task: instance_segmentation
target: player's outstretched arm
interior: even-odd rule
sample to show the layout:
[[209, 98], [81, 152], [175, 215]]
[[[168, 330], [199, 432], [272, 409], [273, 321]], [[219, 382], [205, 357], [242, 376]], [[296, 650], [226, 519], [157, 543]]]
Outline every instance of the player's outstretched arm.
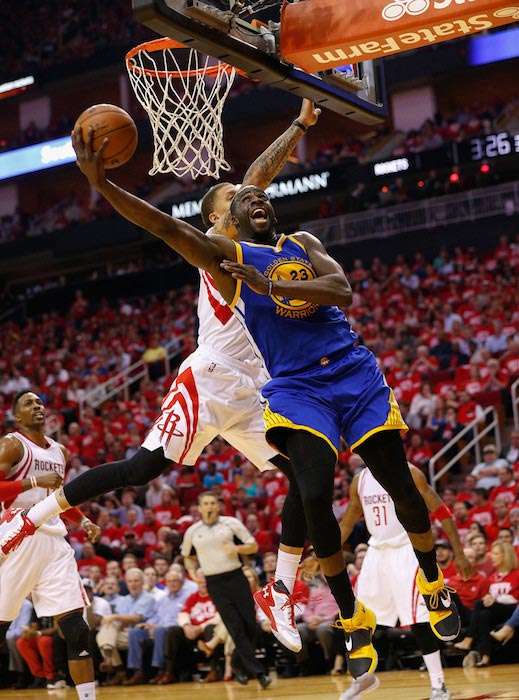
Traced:
[[350, 306], [352, 299], [352, 292], [351, 287], [339, 263], [329, 256], [321, 242], [314, 236], [306, 232], [298, 234], [298, 238], [304, 246], [317, 275], [316, 279], [308, 279], [308, 274], [303, 268], [300, 280], [269, 280], [253, 266], [225, 260], [221, 263], [221, 267], [228, 272], [236, 279], [240, 279], [258, 294], [280, 296], [292, 299], [300, 299], [322, 305]]
[[455, 564], [457, 569], [465, 578], [469, 578], [473, 571], [472, 567], [464, 553], [457, 528], [451, 513], [440, 497], [431, 487], [428, 483], [422, 471], [412, 464], [409, 464], [413, 480], [431, 513], [439, 520], [452, 546], [455, 557]]
[[346, 510], [340, 522], [341, 540], [341, 544], [343, 544], [347, 541], [351, 534], [357, 521], [359, 520], [363, 513], [362, 505], [358, 493], [358, 486], [359, 476], [355, 475], [350, 485], [349, 496], [350, 499]]
[[89, 129], [87, 140], [83, 141], [81, 127], [76, 127], [72, 133], [72, 143], [76, 153], [78, 166], [94, 188], [102, 194], [118, 213], [133, 223], [145, 229], [165, 242], [191, 264], [202, 269], [217, 269], [219, 261], [224, 257], [235, 257], [234, 243], [222, 237], [207, 237], [200, 231], [186, 223], [161, 212], [160, 210], [107, 180], [103, 160], [103, 152], [109, 139], [106, 139], [98, 150], [94, 151], [92, 145], [93, 130]]
[[252, 164], [247, 171], [243, 179], [243, 185], [256, 185], [262, 189], [266, 188], [279, 173], [308, 127], [315, 125], [322, 110], [315, 107], [314, 102], [304, 98], [300, 113], [296, 120], [301, 126], [294, 123], [269, 146]]

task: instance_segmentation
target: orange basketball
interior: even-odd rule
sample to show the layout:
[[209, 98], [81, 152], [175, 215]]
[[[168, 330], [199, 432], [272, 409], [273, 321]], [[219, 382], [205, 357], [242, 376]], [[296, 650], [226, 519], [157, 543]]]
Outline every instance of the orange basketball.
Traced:
[[110, 169], [121, 166], [129, 160], [135, 151], [138, 140], [138, 135], [135, 123], [130, 115], [118, 106], [107, 104], [98, 104], [88, 108], [78, 117], [75, 126], [81, 126], [83, 138], [85, 141], [90, 127], [94, 128], [93, 145], [94, 150], [98, 150], [106, 136], [109, 140], [104, 151], [104, 162], [105, 168]]

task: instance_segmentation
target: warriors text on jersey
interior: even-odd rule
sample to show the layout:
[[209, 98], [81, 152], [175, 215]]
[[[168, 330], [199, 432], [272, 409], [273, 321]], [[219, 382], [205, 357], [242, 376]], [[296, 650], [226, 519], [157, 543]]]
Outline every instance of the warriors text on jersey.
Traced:
[[[20, 461], [9, 470], [6, 479], [14, 481], [41, 476], [52, 471], [56, 472], [64, 478], [66, 465], [64, 454], [58, 443], [50, 437], [45, 437], [46, 448], [41, 447], [18, 431], [13, 434], [23, 446], [23, 455]], [[11, 502], [3, 504], [5, 508], [11, 507], [16, 508], [30, 508], [49, 494], [49, 490], [42, 488], [32, 488], [17, 495]], [[66, 535], [66, 528], [59, 516], [54, 516], [42, 525], [40, 529], [46, 533]]]
[[[333, 355], [336, 351], [345, 351], [354, 344], [357, 339], [342, 311], [336, 307], [320, 305], [310, 302], [274, 295], [270, 296], [257, 294], [238, 279], [235, 297], [231, 305], [248, 330], [253, 344], [257, 346], [272, 377], [290, 375], [307, 368], [325, 356]], [[270, 280], [311, 280], [317, 276], [304, 247], [295, 237], [282, 235], [276, 246], [260, 245], [252, 243], [236, 243], [237, 262], [253, 265]]]

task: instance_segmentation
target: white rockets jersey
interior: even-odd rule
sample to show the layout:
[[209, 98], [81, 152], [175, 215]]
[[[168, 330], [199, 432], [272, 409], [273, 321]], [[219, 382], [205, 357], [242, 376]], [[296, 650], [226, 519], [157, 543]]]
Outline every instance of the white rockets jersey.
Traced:
[[245, 333], [242, 326], [217, 289], [213, 279], [206, 271], [200, 270], [200, 286], [198, 302], [198, 314], [199, 322], [198, 341], [199, 347], [207, 350], [209, 354], [214, 351], [220, 354], [222, 362], [225, 363], [225, 357], [232, 361], [239, 362], [259, 369], [263, 367], [263, 361], [260, 355], [256, 354]]
[[368, 543], [371, 546], [381, 548], [392, 548], [407, 545], [411, 542], [405, 530], [397, 518], [393, 501], [389, 495], [367, 468], [364, 468], [359, 477], [358, 484], [358, 495], [363, 509], [366, 526], [371, 536]]
[[[55, 471], [64, 478], [66, 465], [64, 454], [57, 442], [49, 437], [45, 437], [47, 448], [42, 448], [21, 433], [17, 431], [12, 434], [21, 442], [24, 450], [22, 458], [18, 463], [11, 468], [7, 475], [6, 480], [16, 481], [39, 476]], [[44, 499], [52, 491], [38, 487], [20, 493], [8, 506], [14, 508], [29, 508]], [[66, 527], [59, 516], [53, 516], [42, 525], [38, 530], [51, 534], [66, 535]]]

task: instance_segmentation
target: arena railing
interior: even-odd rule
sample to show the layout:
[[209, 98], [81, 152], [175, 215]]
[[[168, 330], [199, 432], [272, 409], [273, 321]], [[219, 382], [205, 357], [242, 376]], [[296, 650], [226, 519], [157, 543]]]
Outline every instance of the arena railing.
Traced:
[[[82, 418], [86, 407], [96, 408], [105, 402], [121, 394], [125, 401], [129, 400], [130, 394], [130, 387], [141, 380], [149, 378], [149, 368], [147, 363], [142, 360], [139, 360], [122, 371], [85, 393], [79, 402], [79, 413], [80, 419]], [[166, 376], [170, 373], [172, 359], [178, 355], [181, 351], [183, 338], [179, 338], [177, 343], [168, 351], [164, 360], [164, 367]]]
[[375, 238], [383, 238], [407, 232], [431, 229], [449, 224], [473, 221], [487, 217], [518, 214], [519, 210], [519, 181], [508, 183], [420, 201], [374, 209], [364, 212], [305, 222], [299, 226], [301, 230], [308, 230], [318, 237], [325, 245], [337, 245]]
[[[481, 455], [482, 439], [490, 433], [494, 432], [494, 441], [499, 455], [501, 451], [501, 434], [499, 416], [498, 412], [494, 406], [487, 406], [479, 417], [470, 422], [433, 456], [429, 461], [429, 477], [432, 488], [436, 490], [436, 484], [464, 455], [473, 449], [476, 463], [481, 462]], [[436, 472], [437, 463], [452, 449], [456, 449], [456, 454], [450, 459]], [[463, 438], [468, 441], [459, 449], [458, 444]]]

